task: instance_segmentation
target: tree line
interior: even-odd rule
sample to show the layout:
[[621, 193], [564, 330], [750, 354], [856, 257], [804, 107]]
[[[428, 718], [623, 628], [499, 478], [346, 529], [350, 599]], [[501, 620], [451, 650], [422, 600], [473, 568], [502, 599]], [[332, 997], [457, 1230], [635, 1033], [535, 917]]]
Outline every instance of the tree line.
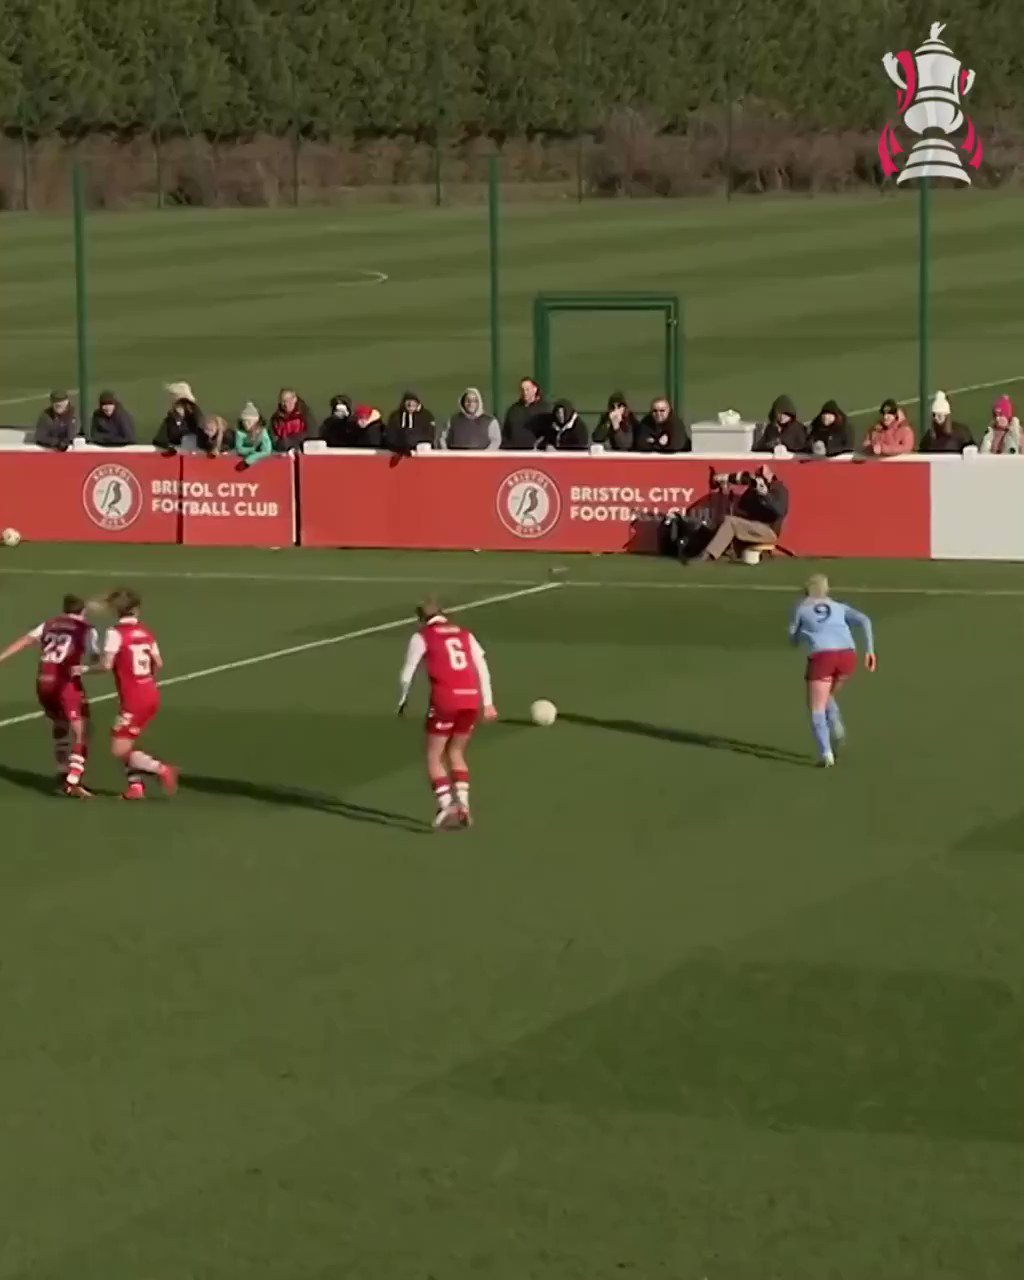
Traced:
[[[8, 135], [31, 140], [54, 135], [73, 140], [97, 133], [205, 136], [224, 140], [260, 134], [301, 138], [346, 136], [573, 135], [598, 130], [610, 113], [626, 108], [643, 112], [665, 131], [683, 131], [707, 112], [735, 106], [791, 121], [806, 130], [878, 128], [894, 107], [894, 91], [881, 70], [882, 53], [921, 44], [935, 15], [918, 0], [533, 0], [0, 0], [0, 124]], [[979, 118], [1020, 117], [1024, 90], [1024, 42], [1014, 5], [986, 0], [960, 0], [944, 37], [978, 77], [969, 105]]]

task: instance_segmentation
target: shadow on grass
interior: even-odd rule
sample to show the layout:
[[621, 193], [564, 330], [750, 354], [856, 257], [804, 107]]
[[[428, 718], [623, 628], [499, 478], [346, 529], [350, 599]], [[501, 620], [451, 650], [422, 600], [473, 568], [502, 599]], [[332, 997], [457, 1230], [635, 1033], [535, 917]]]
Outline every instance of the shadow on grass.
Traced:
[[570, 713], [561, 713], [559, 718], [567, 723], [707, 749], [720, 751], [808, 768], [815, 768], [814, 761], [808, 756], [770, 745], [757, 743], [721, 735], [704, 733], [683, 728], [661, 726], [629, 719], [605, 719]]
[[183, 792], [191, 791], [216, 796], [225, 796], [283, 807], [297, 808], [339, 817], [351, 821], [389, 827], [415, 834], [429, 834], [431, 829], [428, 825], [404, 814], [356, 803], [340, 797], [309, 790], [225, 777], [189, 773], [182, 776], [180, 785]]
[[[0, 763], [0, 784], [7, 783], [20, 789], [52, 797], [62, 798], [56, 772], [44, 773], [27, 770], [5, 763]], [[118, 793], [111, 791], [94, 789], [86, 778], [85, 783], [95, 796], [113, 796]]]

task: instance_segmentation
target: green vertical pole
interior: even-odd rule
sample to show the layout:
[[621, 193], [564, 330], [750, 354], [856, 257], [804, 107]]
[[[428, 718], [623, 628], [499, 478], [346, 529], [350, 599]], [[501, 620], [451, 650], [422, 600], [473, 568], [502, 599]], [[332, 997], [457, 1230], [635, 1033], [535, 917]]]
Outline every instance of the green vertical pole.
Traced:
[[499, 156], [490, 156], [488, 164], [489, 282], [490, 338], [490, 379], [491, 411], [496, 415], [500, 412], [502, 376], [501, 361], [500, 274]]
[[441, 208], [443, 200], [442, 177], [442, 145], [444, 106], [444, 53], [440, 35], [437, 35], [435, 43], [433, 74], [435, 94], [435, 122], [433, 142], [434, 158], [433, 170], [434, 184], [434, 199], [435, 207]]
[[89, 381], [89, 357], [85, 226], [85, 208], [84, 177], [81, 163], [76, 160], [73, 169], [73, 213], [76, 301], [77, 373], [80, 428], [84, 431], [90, 404]]
[[930, 393], [929, 383], [930, 379], [929, 361], [930, 351], [930, 185], [928, 177], [923, 177], [920, 182], [918, 207], [919, 219], [919, 307], [918, 324], [919, 358], [918, 380], [919, 388], [919, 421], [923, 429]]

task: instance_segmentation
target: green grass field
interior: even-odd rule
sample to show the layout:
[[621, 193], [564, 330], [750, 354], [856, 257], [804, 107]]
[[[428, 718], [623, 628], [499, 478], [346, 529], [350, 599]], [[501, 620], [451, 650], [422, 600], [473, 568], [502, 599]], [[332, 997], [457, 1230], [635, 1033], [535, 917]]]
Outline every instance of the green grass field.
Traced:
[[[97, 215], [89, 223], [93, 390], [109, 385], [120, 392], [144, 431], [152, 430], [165, 408], [164, 381], [187, 377], [205, 408], [233, 417], [250, 396], [269, 411], [281, 383], [295, 384], [321, 413], [336, 390], [392, 408], [406, 383], [417, 387], [437, 416], [448, 415], [467, 382], [489, 391], [486, 212], [478, 208], [431, 210], [385, 207], [353, 210], [230, 211]], [[808, 418], [832, 395], [851, 411], [875, 406], [888, 394], [905, 399], [917, 421], [917, 210], [912, 193], [886, 197], [543, 205], [508, 205], [503, 237], [504, 402], [531, 364], [530, 301], [543, 289], [668, 289], [682, 294], [687, 306], [687, 413], [695, 418], [731, 406], [760, 417], [776, 394], [786, 390]], [[953, 399], [956, 414], [980, 431], [995, 393], [1023, 378], [1024, 315], [1011, 286], [1024, 268], [1020, 196], [970, 191], [936, 194], [933, 211], [933, 378], [945, 390], [987, 384]], [[50, 386], [75, 381], [73, 261], [70, 218], [5, 215], [0, 223], [4, 286], [0, 298], [0, 417], [30, 423]], [[620, 383], [640, 402], [659, 388], [660, 333], [655, 319], [599, 318], [556, 320], [555, 391], [592, 408]]]
[[[1020, 718], [1014, 691], [1024, 619], [1024, 571], [1018, 567], [847, 563], [835, 587], [874, 615], [879, 635], [880, 673], [856, 678], [845, 699], [852, 747], [834, 772], [812, 769], [798, 658], [784, 646], [787, 607], [806, 564], [686, 572], [665, 561], [581, 559], [551, 588], [548, 557], [23, 547], [0, 564], [8, 633], [37, 621], [64, 589], [138, 583], [174, 682], [149, 743], [186, 770], [180, 796], [128, 807], [106, 793], [83, 805], [52, 798], [46, 726], [8, 721], [31, 711], [32, 662], [21, 658], [0, 670], [2, 1128], [0, 1274], [5, 1280], [716, 1280], [1016, 1280], [1022, 1273], [1024, 965]], [[475, 831], [431, 837], [417, 726], [392, 716], [411, 603], [430, 586], [462, 605], [506, 595], [465, 615], [490, 651], [503, 720], [474, 741]], [[121, 781], [102, 753], [112, 706], [101, 704], [92, 784], [112, 794]], [[551, 731], [524, 723], [530, 700], [553, 697], [563, 716]], [[209, 675], [210, 668], [266, 655], [267, 660]]]

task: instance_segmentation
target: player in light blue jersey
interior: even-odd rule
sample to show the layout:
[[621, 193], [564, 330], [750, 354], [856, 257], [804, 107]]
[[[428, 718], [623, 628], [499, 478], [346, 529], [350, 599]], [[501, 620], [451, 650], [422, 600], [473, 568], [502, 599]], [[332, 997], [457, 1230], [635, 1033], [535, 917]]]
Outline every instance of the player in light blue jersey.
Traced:
[[846, 735], [836, 698], [839, 689], [856, 670], [857, 650], [851, 627], [856, 626], [862, 630], [866, 646], [865, 665], [870, 673], [876, 669], [873, 628], [870, 618], [849, 605], [832, 599], [829, 595], [829, 584], [825, 575], [814, 575], [807, 581], [804, 598], [794, 608], [789, 627], [789, 638], [793, 645], [805, 644], [809, 650], [805, 677], [812, 730], [822, 768], [834, 765], [836, 752]]

